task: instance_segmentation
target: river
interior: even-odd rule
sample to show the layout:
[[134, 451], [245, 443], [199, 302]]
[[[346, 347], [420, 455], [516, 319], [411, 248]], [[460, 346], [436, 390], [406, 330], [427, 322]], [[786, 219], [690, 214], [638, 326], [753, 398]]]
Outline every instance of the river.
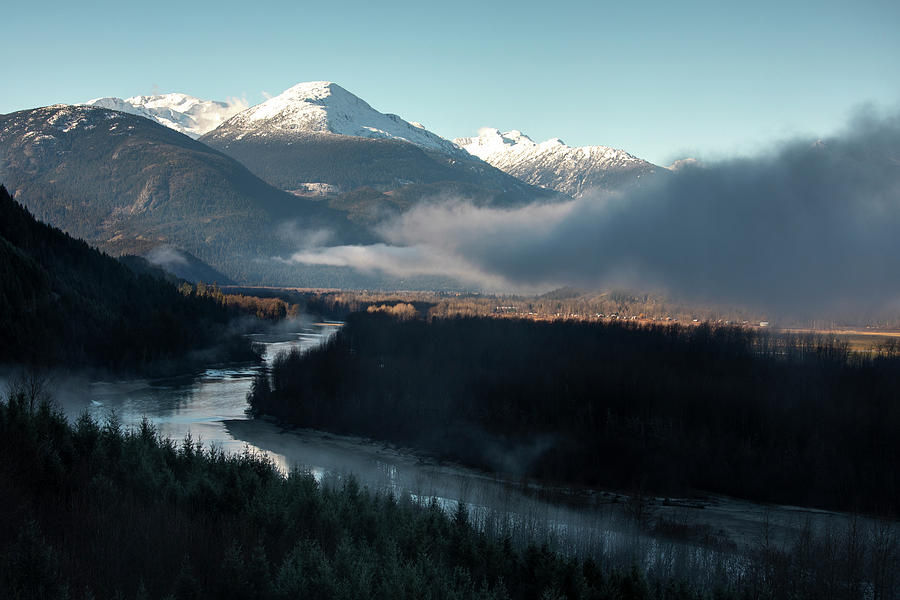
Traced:
[[287, 469], [297, 464], [276, 453], [267, 452], [232, 432], [228, 423], [248, 420], [246, 398], [254, 377], [263, 366], [269, 366], [279, 352], [295, 349], [306, 350], [319, 344], [339, 327], [341, 323], [331, 322], [312, 323], [298, 320], [294, 327], [282, 332], [250, 334], [249, 338], [263, 349], [263, 364], [247, 363], [212, 365], [202, 371], [171, 378], [91, 381], [72, 377], [55, 377], [52, 382], [54, 399], [71, 420], [86, 411], [101, 423], [114, 414], [125, 427], [137, 426], [144, 417], [153, 422], [162, 435], [180, 441], [188, 435], [207, 446], [214, 445], [228, 452], [256, 451], [268, 454], [280, 467]]
[[[746, 552], [767, 543], [789, 546], [808, 523], [814, 530], [843, 532], [853, 522], [849, 515], [794, 507], [763, 506], [736, 499], [713, 496], [684, 500], [647, 497], [638, 503], [621, 494], [588, 490], [552, 489], [527, 482], [506, 480], [457, 465], [440, 463], [409, 450], [357, 437], [335, 435], [313, 430], [286, 430], [271, 421], [249, 418], [246, 399], [253, 377], [282, 350], [314, 348], [335, 332], [341, 323], [297, 321], [292, 330], [250, 336], [264, 348], [263, 364], [213, 365], [201, 372], [174, 378], [94, 381], [70, 376], [52, 378], [52, 395], [72, 421], [85, 411], [101, 422], [114, 414], [125, 428], [138, 426], [144, 417], [152, 421], [160, 433], [179, 442], [189, 435], [194, 442], [216, 446], [228, 452], [264, 453], [284, 473], [296, 468], [308, 470], [321, 482], [328, 483], [352, 475], [372, 491], [391, 492], [408, 502], [437, 502], [450, 513], [460, 501], [467, 503], [472, 519], [491, 534], [511, 537], [516, 543], [545, 542], [567, 553], [601, 555], [606, 564], [639, 565], [663, 575], [668, 572], [713, 584], [714, 572], [741, 570]], [[864, 527], [879, 525], [875, 520], [865, 520]]]

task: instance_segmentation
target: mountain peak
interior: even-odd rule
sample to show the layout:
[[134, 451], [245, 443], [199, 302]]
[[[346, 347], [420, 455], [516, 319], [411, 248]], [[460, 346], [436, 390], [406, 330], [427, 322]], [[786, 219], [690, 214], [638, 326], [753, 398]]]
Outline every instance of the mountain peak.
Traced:
[[597, 188], [609, 190], [627, 187], [643, 175], [655, 172], [657, 167], [624, 151], [605, 146], [569, 147], [559, 138], [553, 138], [537, 143], [519, 130], [513, 130], [502, 133], [496, 128], [480, 128], [476, 137], [458, 138], [453, 142], [471, 154], [498, 168], [531, 184], [548, 188], [577, 197]]
[[221, 138], [241, 139], [246, 136], [257, 138], [303, 136], [319, 134], [332, 134], [365, 138], [388, 139], [411, 143], [429, 150], [434, 150], [457, 157], [466, 156], [453, 143], [430, 132], [418, 123], [411, 123], [394, 114], [385, 114], [376, 110], [363, 100], [334, 82], [326, 81], [300, 82], [257, 106], [250, 108], [233, 117], [211, 135]]
[[307, 82], [301, 82], [285, 90], [281, 95], [290, 95], [304, 97], [309, 99], [324, 98], [336, 94], [352, 94], [334, 82], [328, 81], [311, 81]]
[[477, 137], [459, 138], [455, 139], [454, 143], [471, 154], [483, 160], [494, 154], [507, 152], [513, 148], [530, 148], [537, 145], [528, 136], [517, 130], [512, 130], [502, 134], [499, 129], [484, 127], [479, 129]]
[[[479, 129], [477, 137], [458, 138], [454, 140], [456, 144], [475, 156], [487, 161], [487, 157], [499, 153], [534, 151], [540, 149], [576, 150], [567, 146], [559, 137], [551, 138], [539, 143], [534, 142], [530, 137], [518, 130], [511, 130], [504, 133], [495, 128], [484, 127]], [[584, 147], [578, 150], [598, 148], [607, 148], [600, 146]]]
[[516, 143], [534, 143], [532, 139], [528, 136], [518, 130], [511, 130], [501, 135], [504, 136], [503, 137]]
[[300, 102], [323, 105], [341, 101], [355, 103], [359, 103], [368, 107], [368, 104], [336, 83], [328, 81], [313, 81], [298, 83], [254, 108], [261, 107], [265, 105], [274, 106]]
[[375, 111], [366, 102], [335, 83], [327, 81], [312, 81], [299, 83], [255, 106], [248, 109], [241, 114], [239, 119], [234, 119], [234, 124], [270, 120], [291, 129], [301, 128], [315, 130], [328, 130], [328, 116], [329, 109], [340, 111], [355, 107], [359, 111]]

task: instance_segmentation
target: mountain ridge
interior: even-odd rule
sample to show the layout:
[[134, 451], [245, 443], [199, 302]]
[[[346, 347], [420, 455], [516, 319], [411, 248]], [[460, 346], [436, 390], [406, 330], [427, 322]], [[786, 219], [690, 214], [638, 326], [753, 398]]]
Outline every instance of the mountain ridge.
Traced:
[[[487, 186], [507, 191], [518, 186], [491, 173], [491, 166], [529, 186], [578, 198], [594, 190], [615, 191], [627, 188], [666, 170], [622, 150], [600, 145], [569, 147], [559, 137], [536, 143], [518, 129], [502, 133], [498, 129], [482, 128], [477, 136], [449, 140], [395, 114], [379, 112], [361, 98], [332, 81], [309, 81], [296, 84], [255, 106], [204, 100], [178, 93], [127, 98], [98, 98], [85, 103], [140, 115], [202, 141], [247, 165], [255, 174], [279, 188], [301, 196], [335, 196], [365, 187], [387, 192], [411, 183], [431, 185], [443, 180], [472, 184], [479, 178], [488, 180]], [[408, 143], [426, 154], [416, 157], [415, 151], [391, 143]], [[314, 151], [297, 150], [297, 145]]]
[[201, 99], [182, 93], [168, 93], [166, 94], [144, 95], [135, 96], [125, 99], [114, 97], [97, 98], [87, 101], [83, 105], [105, 108], [144, 117], [196, 139], [219, 126], [230, 117], [247, 107], [246, 103], [241, 101], [225, 102]]
[[171, 129], [141, 117], [97, 107], [57, 105], [0, 116], [0, 179], [16, 197], [21, 197], [36, 216], [113, 254], [144, 254], [159, 245], [174, 245], [238, 280], [246, 278], [255, 258], [290, 253], [296, 244], [275, 234], [284, 223], [295, 222], [309, 231], [329, 230], [337, 240], [356, 241], [367, 237], [346, 219], [345, 214], [310, 200], [292, 196], [264, 182], [232, 158]]
[[553, 138], [537, 143], [520, 131], [514, 130], [503, 133], [494, 128], [482, 128], [477, 136], [454, 139], [457, 145], [495, 167], [530, 184], [560, 192], [577, 198], [596, 190], [617, 191], [637, 184], [638, 180], [662, 173], [665, 169], [632, 155], [625, 151], [601, 145], [578, 147], [570, 147], [559, 138]]
[[326, 81], [300, 82], [280, 94], [236, 114], [222, 124], [227, 132], [222, 134], [240, 140], [247, 136], [255, 137], [294, 136], [301, 134], [335, 134], [355, 137], [404, 141], [428, 150], [432, 150], [459, 157], [466, 157], [455, 144], [427, 130], [419, 123], [410, 123], [395, 114], [378, 112], [362, 99], [334, 82]]
[[[494, 205], [522, 205], [538, 200], [555, 200], [556, 195], [532, 186], [495, 168], [420, 125], [409, 123], [396, 115], [380, 113], [363, 100], [333, 82], [302, 82], [269, 99], [234, 116], [217, 128], [201, 137], [200, 141], [238, 160], [262, 179], [283, 190], [302, 196], [322, 195], [335, 197], [364, 188], [385, 194], [415, 186], [426, 186], [419, 195], [420, 201], [441, 192], [435, 186], [456, 190], [461, 184], [489, 191], [484, 202]], [[415, 194], [406, 193], [409, 202], [416, 202]]]

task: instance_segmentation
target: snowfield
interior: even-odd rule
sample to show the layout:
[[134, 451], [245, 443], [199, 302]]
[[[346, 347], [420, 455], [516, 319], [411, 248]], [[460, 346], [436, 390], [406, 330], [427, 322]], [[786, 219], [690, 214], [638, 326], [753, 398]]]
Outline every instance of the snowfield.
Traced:
[[247, 108], [247, 103], [237, 100], [226, 102], [204, 100], [180, 93], [168, 93], [170, 94], [136, 96], [125, 99], [111, 97], [97, 98], [84, 103], [85, 105], [100, 107], [136, 115], [152, 120], [160, 124], [185, 134], [195, 139], [216, 128], [229, 118]]
[[221, 129], [221, 134], [241, 139], [247, 136], [263, 138], [273, 136], [316, 134], [333, 134], [368, 138], [401, 140], [426, 149], [460, 157], [469, 156], [451, 142], [427, 130], [419, 123], [411, 123], [394, 114], [385, 114], [374, 109], [366, 102], [333, 82], [316, 81], [299, 83], [278, 95], [231, 118]]

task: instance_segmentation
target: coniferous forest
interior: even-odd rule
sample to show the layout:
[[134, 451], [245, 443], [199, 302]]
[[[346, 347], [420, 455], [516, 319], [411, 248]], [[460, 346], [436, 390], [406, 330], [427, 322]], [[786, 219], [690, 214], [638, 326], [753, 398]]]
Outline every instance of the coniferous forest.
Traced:
[[436, 455], [497, 472], [573, 484], [681, 495], [699, 491], [715, 492], [762, 501], [896, 515], [900, 509], [900, 481], [896, 467], [900, 458], [900, 405], [896, 402], [900, 381], [900, 347], [888, 344], [871, 353], [852, 353], [845, 344], [818, 336], [788, 336], [735, 327], [659, 325], [639, 326], [620, 323], [541, 322], [484, 318], [397, 320], [383, 313], [350, 314], [345, 327], [323, 346], [306, 353], [285, 354], [275, 361], [271, 381], [260, 375], [249, 401], [255, 414], [272, 415], [294, 425], [362, 435], [429, 450]]
[[[160, 437], [149, 422], [127, 430], [112, 418], [102, 425], [85, 416], [70, 425], [41, 395], [39, 385], [12, 390], [0, 405], [0, 507], [0, 596], [13, 599], [163, 598], [167, 599], [420, 598], [481, 598], [663, 600], [892, 597], [897, 588], [896, 557], [851, 535], [830, 550], [813, 545], [788, 554], [774, 549], [762, 551], [710, 589], [700, 589], [681, 580], [649, 578], [636, 568], [612, 568], [593, 559], [567, 558], [543, 546], [513, 547], [507, 539], [495, 539], [477, 531], [464, 504], [449, 516], [434, 502], [421, 504], [360, 488], [353, 478], [319, 483], [309, 472], [292, 472], [286, 477], [270, 463], [254, 455], [227, 455], [186, 438], [181, 444]], [[722, 567], [712, 563], [710, 575]]]
[[145, 269], [142, 274], [61, 231], [38, 221], [0, 185], [0, 363], [9, 362], [44, 365], [89, 366], [131, 371], [163, 368], [176, 364], [184, 365], [190, 352], [199, 352], [204, 360], [225, 359], [239, 360], [255, 358], [249, 346], [231, 332], [229, 322], [234, 313], [211, 297], [196, 293], [182, 294], [173, 284]]
[[[892, 519], [898, 512], [900, 346], [888, 342], [863, 353], [829, 337], [786, 335], [733, 326], [526, 320], [484, 317], [419, 319], [427, 303], [340, 302], [316, 295], [299, 301], [225, 293], [215, 285], [190, 285], [134, 256], [116, 260], [35, 219], [0, 186], [0, 362], [102, 369], [120, 374], [157, 373], [213, 362], [258, 359], [245, 336], [246, 322], [271, 324], [313, 309], [347, 322], [330, 340], [308, 352], [282, 354], [255, 378], [247, 407], [255, 417], [275, 417], [285, 424], [370, 436], [516, 479], [644, 494], [685, 496], [712, 491], [760, 501], [858, 511]], [[0, 393], [0, 598], [57, 599], [517, 598], [665, 599], [892, 598], [898, 594], [900, 550], [891, 520], [821, 536], [808, 530], [787, 547], [701, 546], [689, 534], [671, 556], [694, 557], [689, 576], [674, 563], [649, 569], [636, 545], [632, 565], [604, 551], [594, 555], [533, 543], [488, 527], [462, 503], [451, 510], [436, 499], [363, 488], [349, 475], [317, 478], [307, 471], [284, 472], [257, 453], [229, 454], [189, 437], [179, 442], [161, 435], [150, 421], [126, 428], [113, 413], [100, 423], [86, 413], [71, 423], [55, 407], [40, 378], [31, 374]], [[659, 520], [654, 536], [678, 535], [679, 523]], [[646, 534], [645, 522], [635, 517], [637, 536]]]

